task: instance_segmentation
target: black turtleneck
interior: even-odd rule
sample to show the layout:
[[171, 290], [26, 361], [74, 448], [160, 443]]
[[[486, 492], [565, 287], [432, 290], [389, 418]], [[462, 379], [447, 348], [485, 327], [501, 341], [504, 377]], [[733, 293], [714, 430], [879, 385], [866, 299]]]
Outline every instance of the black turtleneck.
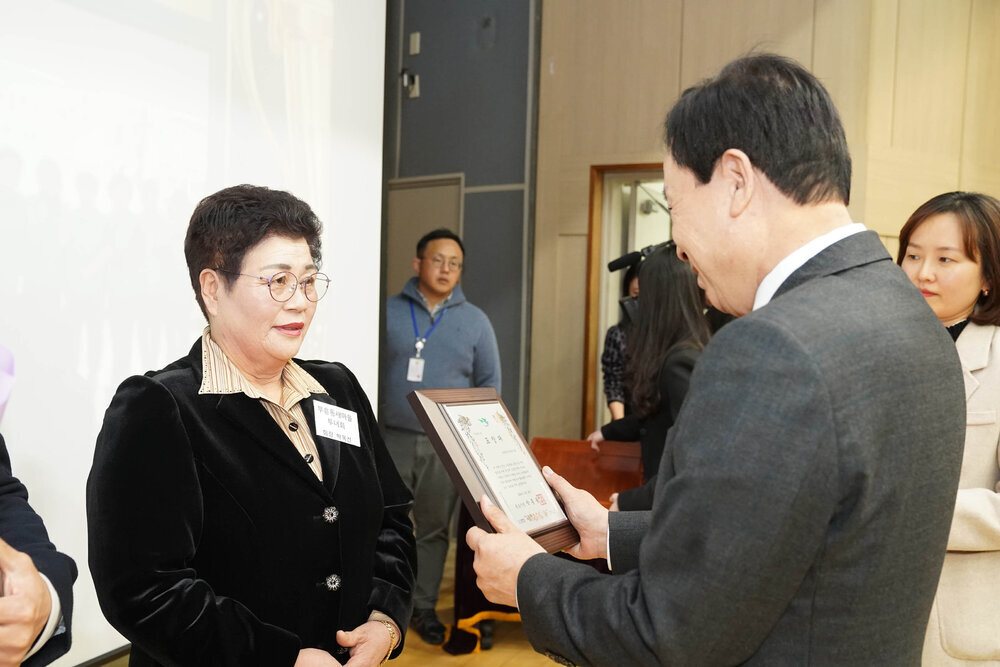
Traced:
[[957, 341], [957, 339], [968, 323], [968, 318], [947, 327], [946, 328], [953, 341]]

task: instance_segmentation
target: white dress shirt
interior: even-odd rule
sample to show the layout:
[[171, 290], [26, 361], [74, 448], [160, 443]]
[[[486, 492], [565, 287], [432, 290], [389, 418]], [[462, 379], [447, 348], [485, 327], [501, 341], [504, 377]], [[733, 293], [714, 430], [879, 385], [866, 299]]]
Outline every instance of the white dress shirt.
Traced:
[[861, 223], [850, 223], [836, 228], [808, 242], [782, 259], [765, 277], [761, 282], [756, 292], [753, 310], [757, 310], [767, 304], [773, 297], [775, 293], [788, 277], [807, 262], [831, 245], [843, 239], [866, 230], [865, 226]]

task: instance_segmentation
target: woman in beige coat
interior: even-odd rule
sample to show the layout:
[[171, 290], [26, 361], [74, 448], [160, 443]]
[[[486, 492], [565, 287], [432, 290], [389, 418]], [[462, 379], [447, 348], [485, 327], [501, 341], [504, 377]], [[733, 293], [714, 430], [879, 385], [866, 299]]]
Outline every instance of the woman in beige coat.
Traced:
[[1000, 664], [1000, 448], [1000, 295], [1000, 201], [983, 194], [954, 192], [937, 196], [916, 209], [900, 232], [898, 262], [955, 340], [963, 366], [967, 406], [967, 430], [959, 490], [940, 583], [929, 621], [923, 656], [923, 665]]

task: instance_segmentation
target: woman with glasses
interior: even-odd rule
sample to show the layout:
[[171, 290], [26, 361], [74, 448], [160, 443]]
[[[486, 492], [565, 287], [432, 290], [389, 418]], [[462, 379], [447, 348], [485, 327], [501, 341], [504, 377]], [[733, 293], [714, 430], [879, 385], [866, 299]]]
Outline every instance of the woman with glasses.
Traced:
[[986, 194], [951, 192], [934, 197], [917, 208], [900, 231], [897, 261], [955, 341], [965, 380], [967, 408], [967, 427], [958, 494], [943, 567], [925, 638], [922, 664], [926, 666], [978, 664], [1000, 665], [1000, 414], [1000, 296], [1000, 201]]
[[308, 205], [285, 192], [245, 185], [224, 189], [198, 203], [188, 228], [184, 251], [196, 299], [209, 324], [188, 354], [164, 369], [129, 378], [119, 388], [105, 416], [87, 489], [91, 569], [100, 604], [111, 624], [132, 642], [130, 665], [336, 665], [347, 661], [372, 666], [399, 652], [409, 619], [415, 556], [409, 512], [412, 501], [385, 448], [369, 402], [351, 371], [339, 363], [294, 360], [330, 280], [319, 271], [321, 225]]

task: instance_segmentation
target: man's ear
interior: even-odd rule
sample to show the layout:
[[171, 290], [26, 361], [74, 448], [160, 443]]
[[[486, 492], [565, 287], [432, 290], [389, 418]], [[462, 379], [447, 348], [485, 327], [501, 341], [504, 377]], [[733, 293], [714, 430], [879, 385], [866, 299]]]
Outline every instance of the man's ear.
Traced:
[[717, 168], [717, 176], [721, 176], [729, 188], [731, 194], [730, 211], [731, 217], [738, 217], [745, 212], [751, 202], [757, 187], [757, 175], [749, 158], [744, 152], [738, 149], [727, 149], [720, 158]]
[[208, 268], [202, 270], [199, 275], [199, 279], [202, 299], [205, 305], [206, 310], [210, 315], [215, 316], [218, 314], [219, 304], [219, 295], [221, 290], [225, 289], [217, 272]]
[[421, 260], [419, 257], [415, 257], [412, 261], [412, 266], [415, 274], [419, 275], [420, 269]]

